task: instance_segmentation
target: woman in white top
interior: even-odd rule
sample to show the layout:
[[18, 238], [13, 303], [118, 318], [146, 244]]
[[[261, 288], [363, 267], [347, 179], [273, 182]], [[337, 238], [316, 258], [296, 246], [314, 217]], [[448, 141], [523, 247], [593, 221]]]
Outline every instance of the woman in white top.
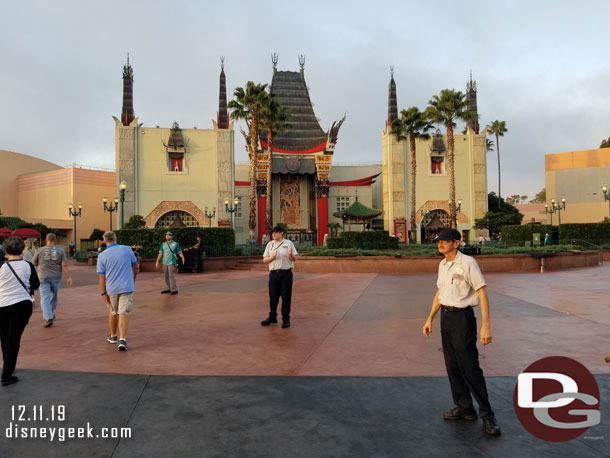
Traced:
[[26, 239], [24, 243], [25, 243], [25, 248], [22, 254], [22, 259], [26, 261], [31, 262], [33, 257], [33, 253], [32, 242], [30, 239]]
[[32, 313], [32, 301], [31, 297], [40, 284], [35, 268], [31, 263], [22, 259], [22, 255], [25, 245], [21, 238], [12, 236], [6, 239], [3, 244], [3, 248], [6, 254], [7, 261], [0, 267], [0, 338], [3, 356], [3, 369], [1, 379], [2, 386], [10, 385], [18, 381], [17, 377], [13, 376], [20, 346], [20, 340], [24, 329], [27, 324]]

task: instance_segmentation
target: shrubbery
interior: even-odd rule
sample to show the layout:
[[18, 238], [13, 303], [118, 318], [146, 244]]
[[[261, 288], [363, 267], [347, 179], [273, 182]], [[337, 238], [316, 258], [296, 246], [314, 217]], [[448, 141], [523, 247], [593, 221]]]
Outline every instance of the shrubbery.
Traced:
[[543, 242], [546, 233], [552, 234], [553, 231], [559, 231], [559, 241], [570, 241], [571, 239], [593, 241], [610, 241], [610, 223], [606, 222], [599, 223], [579, 223], [561, 224], [560, 226], [540, 225], [502, 226], [502, 241], [506, 243], [522, 243], [526, 241], [531, 241], [533, 233], [541, 233], [541, 242]]
[[390, 237], [388, 231], [364, 231], [360, 232], [341, 232], [338, 237], [328, 238], [327, 241], [327, 245], [329, 249], [351, 248], [364, 249], [398, 249], [398, 239], [394, 237]]

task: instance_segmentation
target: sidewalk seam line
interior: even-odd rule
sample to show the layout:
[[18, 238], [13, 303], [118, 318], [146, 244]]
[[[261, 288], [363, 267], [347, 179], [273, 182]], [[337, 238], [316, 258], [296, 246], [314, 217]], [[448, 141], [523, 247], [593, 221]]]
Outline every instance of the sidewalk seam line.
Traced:
[[[137, 407], [138, 406], [142, 396], [147, 387], [152, 375], [148, 375], [140, 393], [132, 410], [128, 418], [125, 423], [124, 427], [127, 427]], [[120, 443], [121, 439], [120, 436], [114, 447], [111, 453], [109, 458], [113, 458]]]
[[354, 300], [348, 308], [332, 327], [324, 338], [320, 342], [310, 353], [304, 361], [296, 368], [290, 373], [291, 376], [295, 376], [299, 374], [298, 373], [306, 364], [323, 344], [338, 325], [345, 317], [353, 307], [354, 305], [372, 284], [379, 274], [374, 274], [374, 275], [369, 283]]

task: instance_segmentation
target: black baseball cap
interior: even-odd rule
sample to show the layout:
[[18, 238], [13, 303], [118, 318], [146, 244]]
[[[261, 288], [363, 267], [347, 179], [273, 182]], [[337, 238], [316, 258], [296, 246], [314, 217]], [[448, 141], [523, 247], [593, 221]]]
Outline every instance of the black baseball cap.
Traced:
[[282, 233], [284, 232], [284, 228], [282, 226], [276, 225], [278, 226], [273, 227], [272, 232], [282, 232]]
[[460, 232], [456, 229], [452, 228], [447, 228], [445, 229], [444, 229], [438, 234], [434, 240], [435, 241], [443, 240], [444, 241], [457, 241], [461, 240], [461, 236]]

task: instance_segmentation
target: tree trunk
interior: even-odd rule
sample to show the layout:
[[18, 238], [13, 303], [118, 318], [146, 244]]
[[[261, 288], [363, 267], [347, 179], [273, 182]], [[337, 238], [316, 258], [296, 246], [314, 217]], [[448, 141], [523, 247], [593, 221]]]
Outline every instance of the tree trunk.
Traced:
[[410, 136], [410, 161], [411, 159], [410, 176], [411, 180], [410, 187], [410, 205], [411, 209], [410, 214], [410, 225], [411, 229], [410, 238], [410, 243], [415, 244], [417, 236], [416, 225], [416, 155], [416, 148], [415, 137], [412, 133]]
[[449, 188], [450, 227], [457, 228], [456, 201], [455, 181], [454, 160], [454, 139], [452, 122], [450, 121], [447, 126], [448, 157]]
[[269, 163], [267, 173], [266, 192], [267, 196], [266, 203], [266, 230], [267, 234], [271, 235], [272, 223], [272, 209], [271, 194], [272, 162], [273, 140], [273, 132], [271, 128], [267, 128], [267, 133], [268, 149]]
[[498, 210], [500, 210], [501, 206], [501, 183], [500, 162], [499, 141], [499, 136], [497, 132], [496, 134], [496, 146], [497, 150], [498, 170]]
[[250, 184], [250, 190], [249, 195], [250, 199], [249, 220], [249, 228], [250, 240], [255, 239], [256, 219], [256, 156], [258, 144], [258, 119], [252, 117], [250, 128], [250, 162], [249, 166]]

